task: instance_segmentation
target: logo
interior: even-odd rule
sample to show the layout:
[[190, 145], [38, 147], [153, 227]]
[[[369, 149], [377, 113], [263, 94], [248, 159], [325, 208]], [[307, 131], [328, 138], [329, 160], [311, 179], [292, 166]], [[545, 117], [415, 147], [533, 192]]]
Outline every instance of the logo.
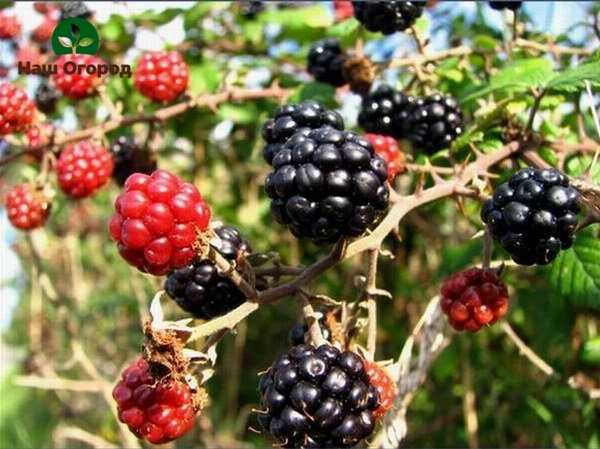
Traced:
[[57, 55], [72, 54], [84, 54], [93, 55], [97, 52], [99, 44], [99, 36], [94, 26], [86, 20], [81, 18], [71, 18], [62, 21], [58, 24], [53, 33], [51, 41], [52, 48]]

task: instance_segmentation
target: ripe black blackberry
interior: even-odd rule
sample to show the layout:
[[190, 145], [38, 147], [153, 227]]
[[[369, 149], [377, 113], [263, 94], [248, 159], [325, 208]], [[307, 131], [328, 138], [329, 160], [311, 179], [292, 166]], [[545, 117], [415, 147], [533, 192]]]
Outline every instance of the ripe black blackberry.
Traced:
[[246, 18], [250, 19], [255, 18], [256, 14], [264, 10], [265, 6], [263, 1], [241, 1], [240, 4], [240, 14]]
[[34, 98], [36, 105], [37, 109], [46, 114], [53, 114], [56, 110], [57, 104], [62, 95], [47, 79], [42, 79], [35, 92]]
[[272, 160], [273, 171], [266, 177], [265, 190], [271, 200], [271, 213], [279, 223], [286, 225], [296, 237], [309, 239], [319, 245], [331, 244], [343, 237], [361, 235], [387, 207], [389, 198], [386, 163], [380, 156], [376, 155], [369, 141], [353, 132], [340, 131], [328, 126], [294, 134]]
[[316, 80], [338, 87], [345, 85], [347, 82], [343, 73], [342, 67], [345, 58], [345, 54], [341, 47], [339, 40], [330, 38], [315, 42], [308, 53], [308, 59], [307, 68], [308, 72], [314, 76]]
[[580, 209], [579, 203], [580, 193], [570, 185], [567, 176], [554, 168], [546, 169], [539, 169], [528, 167], [518, 171], [506, 182], [497, 187], [492, 198], [484, 203], [481, 213], [481, 218], [487, 225], [493, 237], [511, 256], [516, 263], [523, 265], [545, 265], [555, 259], [559, 251], [572, 246], [578, 222], [577, 215]]
[[[309, 329], [307, 323], [298, 323], [291, 328], [288, 332], [287, 338], [289, 343], [292, 345], [305, 344]], [[330, 335], [329, 331], [323, 322], [319, 321], [319, 325], [321, 329], [321, 332], [325, 340], [329, 340]]]
[[407, 118], [409, 109], [416, 99], [397, 90], [386, 84], [382, 84], [374, 91], [363, 98], [361, 110], [358, 117], [358, 123], [366, 132], [394, 137], [398, 139], [405, 137], [407, 130]]
[[68, 2], [63, 2], [61, 8], [60, 21], [67, 19], [76, 18], [88, 19], [92, 17], [93, 13], [85, 4], [84, 2], [78, 1], [66, 1]]
[[262, 136], [266, 144], [263, 150], [263, 157], [270, 164], [276, 154], [283, 148], [283, 144], [295, 133], [300, 131], [304, 132], [324, 126], [328, 126], [340, 130], [344, 130], [344, 124], [343, 119], [340, 114], [335, 111], [325, 109], [320, 103], [314, 100], [306, 100], [299, 104], [288, 104], [280, 106], [276, 111], [274, 118], [268, 120], [263, 124], [262, 131]]
[[515, 11], [521, 7], [522, 3], [522, 1], [489, 1], [488, 3], [491, 8], [495, 10], [499, 10], [508, 9]]
[[140, 148], [132, 139], [125, 136], [121, 136], [111, 143], [110, 150], [113, 158], [114, 166], [112, 176], [119, 185], [123, 186], [128, 177], [135, 172], [141, 173], [150, 174], [157, 168], [156, 158], [149, 152]]
[[368, 1], [360, 0], [362, 1], [353, 1], [354, 15], [358, 21], [362, 23], [367, 30], [374, 32], [380, 32], [385, 35], [393, 34], [398, 31], [403, 31], [412, 26], [421, 15], [426, 2], [424, 1], [406, 1], [402, 0]]
[[449, 146], [455, 138], [463, 132], [463, 124], [462, 113], [456, 101], [453, 97], [436, 94], [423, 98], [418, 98], [409, 110], [407, 123], [408, 129], [407, 137], [416, 147], [424, 150], [430, 154], [441, 149]]
[[280, 355], [260, 380], [261, 408], [258, 417], [261, 426], [268, 431], [286, 447], [320, 448], [325, 447], [351, 447], [372, 434], [376, 421], [373, 412], [378, 408], [380, 396], [375, 385], [371, 383], [364, 366], [363, 361], [357, 354], [347, 351], [342, 352], [333, 346], [323, 345], [317, 348], [301, 344], [293, 347], [285, 354]]
[[[180, 308], [190, 313], [197, 318], [208, 319], [223, 315], [241, 305], [246, 299], [242, 291], [227, 277], [220, 274], [212, 260], [206, 259], [197, 261], [186, 266], [173, 270], [168, 276], [165, 283], [165, 289], [169, 296], [176, 301]], [[230, 260], [236, 260], [239, 254], [252, 252], [250, 245], [233, 226], [223, 225], [214, 228], [214, 232], [220, 237], [220, 243], [210, 243], [222, 256]]]

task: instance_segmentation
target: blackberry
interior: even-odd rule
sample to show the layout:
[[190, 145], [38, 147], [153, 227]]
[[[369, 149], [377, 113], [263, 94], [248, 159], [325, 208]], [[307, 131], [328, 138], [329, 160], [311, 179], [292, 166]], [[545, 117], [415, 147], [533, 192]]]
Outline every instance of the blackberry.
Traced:
[[[180, 268], [173, 270], [168, 276], [165, 283], [165, 289], [169, 296], [175, 300], [179, 307], [197, 318], [208, 319], [223, 315], [241, 305], [246, 299], [243, 293], [229, 278], [219, 274], [217, 268], [212, 260], [205, 259], [196, 261]], [[224, 257], [230, 260], [235, 260], [240, 252], [250, 253], [251, 249], [249, 244], [240, 234], [236, 228], [226, 225], [214, 227], [214, 232], [218, 235], [221, 241], [219, 245], [210, 243]]]
[[[305, 323], [298, 323], [291, 328], [288, 333], [287, 338], [288, 342], [293, 345], [304, 344], [308, 335], [308, 325]], [[330, 335], [329, 331], [323, 323], [319, 320], [319, 324], [322, 333], [325, 340], [329, 340]]]
[[353, 1], [354, 13], [355, 18], [364, 25], [367, 30], [374, 32], [380, 32], [385, 35], [389, 35], [399, 31], [403, 31], [412, 26], [421, 15], [426, 2], [424, 1], [412, 1], [396, 0], [374, 1]]
[[358, 117], [358, 123], [366, 132], [394, 137], [398, 139], [404, 138], [407, 131], [407, 123], [408, 111], [411, 105], [416, 101], [414, 97], [405, 94], [392, 88], [392, 87], [386, 84], [382, 84], [374, 91], [363, 98], [361, 110]]
[[344, 123], [340, 114], [334, 111], [325, 109], [320, 103], [314, 100], [306, 100], [299, 104], [288, 104], [280, 106], [276, 111], [274, 118], [268, 120], [263, 124], [262, 131], [262, 136], [266, 144], [263, 150], [263, 157], [270, 164], [276, 154], [283, 148], [283, 144], [295, 133], [298, 131], [308, 132], [308, 130], [318, 128], [327, 125], [339, 130], [344, 130]]
[[417, 99], [411, 108], [408, 115], [408, 130], [407, 137], [416, 147], [424, 150], [429, 153], [448, 147], [456, 137], [462, 133], [463, 129], [462, 113], [456, 101], [453, 97], [435, 94], [428, 97]]
[[314, 76], [316, 80], [338, 87], [345, 85], [347, 82], [342, 71], [345, 55], [341, 47], [339, 40], [330, 38], [318, 41], [312, 46], [308, 54], [308, 61], [307, 68], [308, 72]]
[[255, 17], [257, 13], [261, 12], [266, 9], [263, 1], [241, 1], [240, 4], [240, 14], [246, 18], [251, 19]]
[[481, 218], [487, 225], [493, 237], [511, 256], [516, 263], [523, 265], [545, 265], [554, 260], [561, 249], [566, 249], [572, 246], [578, 222], [577, 214], [580, 209], [579, 201], [580, 193], [570, 185], [567, 176], [554, 168], [546, 169], [539, 169], [528, 167], [518, 171], [506, 182], [497, 187], [492, 198], [484, 203], [481, 213]]
[[128, 177], [135, 172], [147, 174], [151, 174], [157, 167], [156, 158], [149, 152], [140, 148], [132, 139], [125, 136], [121, 136], [112, 142], [109, 149], [112, 155], [114, 164], [114, 168], [112, 176], [119, 185], [123, 186]]
[[271, 209], [273, 217], [280, 223], [288, 226], [292, 233], [299, 238], [307, 238], [319, 245], [331, 244], [346, 236], [357, 236], [363, 233], [387, 207], [389, 197], [386, 163], [380, 156], [376, 155], [369, 141], [353, 132], [340, 131], [327, 126], [313, 130], [297, 132], [284, 144], [283, 148], [272, 160], [273, 171], [265, 179], [265, 192], [272, 198]]
[[342, 352], [333, 346], [323, 345], [317, 348], [301, 344], [292, 347], [287, 353], [279, 356], [260, 380], [261, 406], [259, 421], [262, 427], [267, 430], [286, 447], [351, 447], [372, 434], [375, 424], [374, 411], [378, 408], [380, 397], [376, 386], [371, 383], [362, 359], [355, 353], [348, 351]]
[[34, 97], [37, 109], [46, 114], [51, 114], [55, 112], [57, 107], [58, 102], [62, 96], [60, 92], [46, 79], [42, 79], [35, 92], [35, 96]]
[[77, 18], [88, 19], [92, 17], [93, 13], [85, 4], [84, 2], [76, 1], [71, 1], [67, 2], [64, 2], [61, 7], [60, 22], [66, 19]]
[[499, 10], [508, 9], [514, 11], [515, 11], [521, 7], [522, 3], [522, 1], [489, 1], [488, 3], [491, 8], [495, 10]]

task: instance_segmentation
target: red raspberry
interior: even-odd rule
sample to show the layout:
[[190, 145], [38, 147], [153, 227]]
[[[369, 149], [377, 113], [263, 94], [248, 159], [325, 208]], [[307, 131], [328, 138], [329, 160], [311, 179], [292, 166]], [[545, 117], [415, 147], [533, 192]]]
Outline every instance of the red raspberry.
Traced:
[[169, 102], [174, 100], [187, 89], [189, 77], [189, 70], [180, 53], [176, 51], [147, 52], [139, 59], [134, 76], [134, 85], [143, 95], [152, 100], [158, 102]]
[[353, 10], [352, 1], [346, 1], [336, 0], [334, 1], [335, 19], [337, 21], [341, 21], [352, 18], [354, 14]]
[[186, 383], [174, 380], [166, 380], [158, 381], [153, 378], [150, 372], [148, 363], [143, 359], [139, 359], [136, 363], [125, 369], [122, 373], [121, 378], [112, 391], [112, 395], [118, 406], [118, 417], [138, 438], [145, 439], [153, 444], [162, 444], [177, 439], [189, 431], [193, 427], [196, 410], [192, 400], [192, 392]]
[[58, 22], [47, 15], [43, 20], [31, 33], [31, 39], [35, 42], [40, 43], [44, 43], [51, 40], [54, 30], [58, 24]]
[[399, 173], [405, 172], [405, 155], [400, 150], [397, 142], [393, 137], [374, 134], [366, 134], [365, 138], [370, 141], [376, 153], [386, 161], [388, 169], [388, 180], [390, 181]]
[[[55, 62], [57, 66], [57, 73], [53, 75], [53, 79], [56, 86], [63, 94], [72, 99], [80, 99], [92, 96], [96, 93], [96, 87], [102, 83], [102, 78], [98, 77], [97, 70], [91, 74], [85, 69], [79, 70], [79, 65], [90, 66], [97, 66], [101, 64], [105, 64], [102, 59], [92, 55], [78, 54], [61, 55]], [[72, 74], [65, 73], [65, 64], [70, 62], [74, 63], [78, 69]], [[69, 73], [73, 72], [73, 67], [70, 63], [66, 68]]]
[[448, 317], [450, 324], [457, 330], [467, 329], [468, 331], [475, 332], [485, 325], [492, 325], [505, 314], [508, 308], [508, 292], [506, 286], [492, 271], [478, 268], [471, 268], [464, 271], [455, 273], [442, 284], [440, 304], [443, 311]]
[[59, 184], [62, 190], [69, 195], [75, 198], [82, 198], [93, 194], [108, 181], [112, 173], [113, 167], [113, 163], [111, 155], [108, 150], [91, 139], [87, 139], [68, 146], [62, 150], [55, 167]]
[[384, 368], [381, 367], [373, 361], [363, 360], [363, 362], [371, 383], [376, 387], [380, 397], [379, 407], [372, 413], [376, 419], [380, 418], [392, 408], [396, 393], [396, 388], [394, 382]]
[[32, 184], [20, 184], [15, 187], [7, 194], [6, 205], [9, 221], [17, 228], [24, 230], [30, 230], [42, 226], [46, 220], [50, 212], [51, 202], [50, 198], [44, 193], [42, 189], [38, 189]]
[[35, 111], [35, 104], [27, 95], [23, 90], [7, 82], [0, 82], [0, 135], [5, 135], [10, 133], [23, 131], [29, 126], [33, 119]]
[[21, 25], [16, 16], [5, 13], [0, 13], [0, 40], [9, 40], [18, 37], [21, 31]]
[[134, 173], [127, 178], [124, 185], [125, 189], [117, 198], [115, 202], [116, 213], [112, 217], [109, 224], [109, 230], [112, 238], [118, 242], [119, 253], [126, 261], [140, 270], [159, 276], [190, 263], [196, 258], [195, 246], [199, 231], [207, 230], [210, 219], [210, 209], [195, 186], [182, 181], [176, 176], [164, 170], [156, 170], [150, 176], [140, 173]]
[[[49, 144], [55, 130], [54, 126], [49, 122], [41, 122], [43, 123], [38, 123], [27, 130], [24, 137], [24, 143], [29, 147], [34, 147], [43, 146]], [[44, 153], [43, 149], [29, 154], [39, 161], [41, 161]]]
[[15, 66], [18, 66], [19, 61], [22, 65], [30, 64], [41, 64], [45, 62], [45, 57], [42, 55], [37, 47], [32, 45], [23, 45], [17, 50], [15, 57]]

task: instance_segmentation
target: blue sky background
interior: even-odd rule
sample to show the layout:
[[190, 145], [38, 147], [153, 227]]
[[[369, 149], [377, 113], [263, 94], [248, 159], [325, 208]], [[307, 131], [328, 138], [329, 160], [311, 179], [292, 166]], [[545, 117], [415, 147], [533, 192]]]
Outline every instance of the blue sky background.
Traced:
[[[576, 23], [584, 21], [588, 2], [532, 2], [524, 2], [524, 9], [532, 19], [536, 29], [557, 34], [564, 32]], [[20, 269], [17, 257], [9, 248], [18, 233], [8, 223], [5, 209], [0, 208], [0, 333], [10, 321], [11, 312], [16, 304], [18, 292], [5, 286], [6, 280], [19, 275]], [[158, 35], [170, 43], [179, 43], [183, 38], [183, 19], [177, 18], [154, 32], [140, 29], [136, 37], [135, 47], [126, 56], [132, 62], [142, 50], [160, 50], [164, 45]], [[104, 22], [113, 14], [127, 15], [149, 9], [159, 11], [169, 7], [177, 7], [190, 8], [195, 2], [152, 2], [130, 2], [126, 4], [113, 2], [88, 2], [91, 9], [96, 11], [97, 22]], [[16, 2], [14, 9], [23, 26], [23, 32], [27, 33], [40, 23], [42, 16], [34, 12], [32, 2]], [[476, 11], [476, 2], [441, 2], [436, 8], [447, 9], [452, 16], [464, 12], [471, 17]], [[504, 14], [488, 7], [484, 9], [488, 23], [495, 24], [500, 30], [504, 23]], [[387, 39], [379, 50], [385, 53], [397, 48], [404, 37], [401, 32]], [[431, 48], [438, 51], [447, 45], [447, 34], [443, 31], [433, 37]], [[73, 114], [66, 114], [61, 125], [68, 131], [74, 128], [75, 122]], [[7, 61], [13, 58], [7, 45], [0, 45], [0, 60]], [[585, 35], [583, 27], [578, 27], [572, 32], [572, 37], [581, 41]], [[27, 86], [31, 94], [36, 87], [33, 81]], [[599, 45], [596, 41], [589, 45]], [[358, 105], [352, 104], [347, 106], [354, 107]]]

